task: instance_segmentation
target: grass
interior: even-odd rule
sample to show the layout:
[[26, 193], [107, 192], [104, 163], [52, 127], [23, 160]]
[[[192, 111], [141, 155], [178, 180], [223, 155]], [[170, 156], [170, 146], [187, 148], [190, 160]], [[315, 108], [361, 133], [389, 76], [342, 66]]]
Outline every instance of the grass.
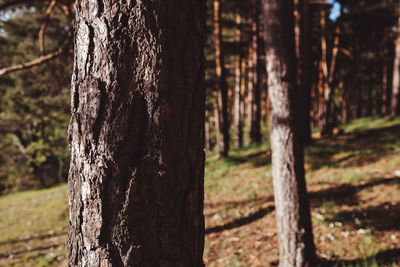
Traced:
[[[321, 266], [400, 266], [400, 177], [394, 174], [400, 167], [400, 119], [392, 120], [385, 118], [365, 118], [343, 126], [344, 134], [316, 140], [306, 151], [306, 165], [308, 189], [310, 194], [314, 235], [318, 255], [321, 260]], [[216, 155], [208, 155], [206, 165], [205, 192], [206, 242], [204, 257], [207, 266], [278, 266], [278, 254], [270, 161], [269, 142], [232, 151], [228, 159], [222, 160]], [[68, 219], [66, 185], [62, 185], [51, 189], [25, 192], [0, 197], [0, 266], [66, 266], [65, 250], [66, 228]]]

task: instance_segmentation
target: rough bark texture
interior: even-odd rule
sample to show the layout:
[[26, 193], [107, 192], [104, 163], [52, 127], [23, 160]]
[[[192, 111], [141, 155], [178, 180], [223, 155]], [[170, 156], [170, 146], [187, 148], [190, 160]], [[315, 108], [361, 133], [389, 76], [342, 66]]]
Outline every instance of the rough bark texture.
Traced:
[[251, 90], [249, 90], [249, 94], [248, 98], [249, 108], [248, 118], [250, 139], [251, 143], [256, 143], [261, 141], [261, 130], [260, 126], [261, 118], [261, 101], [260, 78], [259, 58], [259, 53], [260, 49], [258, 44], [260, 39], [259, 34], [259, 30], [260, 4], [261, 6], [260, 0], [252, 0], [252, 18], [251, 22], [252, 28], [252, 34], [251, 47], [249, 57], [251, 57], [251, 67], [249, 63], [249, 71], [252, 72], [250, 82], [252, 83]]
[[202, 256], [204, 241], [203, 191], [204, 153], [204, 60], [203, 51], [205, 31], [205, 2], [201, 0], [184, 1], [176, 0], [147, 1], [83, 0], [76, 2], [75, 41], [75, 61], [72, 82], [72, 117], [69, 130], [71, 161], [68, 190], [70, 211], [68, 248], [69, 266], [203, 266]]
[[218, 89], [217, 98], [219, 134], [218, 143], [219, 153], [222, 158], [227, 157], [229, 152], [229, 143], [230, 139], [229, 134], [228, 109], [228, 90], [226, 80], [226, 70], [224, 64], [224, 56], [222, 48], [222, 32], [220, 20], [221, 17], [220, 0], [214, 0], [214, 30], [215, 38], [216, 60], [216, 71], [218, 79]]
[[393, 69], [392, 87], [391, 106], [391, 111], [390, 113], [392, 117], [396, 116], [400, 114], [399, 102], [400, 88], [400, 6], [399, 9], [399, 13], [398, 24], [396, 32], [397, 32], [397, 37], [395, 41], [395, 55]]
[[[241, 85], [242, 87], [242, 80], [241, 78], [242, 74], [241, 69], [242, 57], [240, 53], [236, 55], [235, 64], [235, 78], [234, 113], [235, 135], [235, 145], [238, 149], [243, 146], [243, 119], [242, 115], [243, 111], [241, 110], [243, 106], [242, 104], [243, 100], [242, 90]], [[236, 20], [235, 41], [239, 44], [241, 41], [241, 17], [239, 12], [237, 9], [236, 16]]]
[[270, 0], [263, 0], [263, 8], [264, 18], [266, 55], [268, 79], [269, 96], [271, 100], [271, 110], [272, 130], [271, 134], [272, 156], [272, 167], [277, 224], [279, 237], [280, 259], [280, 266], [314, 266], [315, 254], [311, 224], [310, 213], [304, 174], [304, 163], [302, 143], [298, 134], [295, 130], [296, 78], [296, 64], [293, 11], [293, 0], [284, 0], [280, 1]]

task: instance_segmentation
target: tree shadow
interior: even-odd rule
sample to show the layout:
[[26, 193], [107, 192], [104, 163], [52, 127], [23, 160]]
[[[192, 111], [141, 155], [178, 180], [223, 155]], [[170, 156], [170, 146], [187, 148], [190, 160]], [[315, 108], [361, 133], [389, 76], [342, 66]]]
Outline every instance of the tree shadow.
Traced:
[[367, 208], [350, 211], [342, 211], [335, 215], [332, 221], [340, 221], [355, 228], [370, 228], [379, 231], [396, 230], [400, 230], [400, 204], [383, 203], [383, 204], [375, 206], [368, 206]]
[[320, 266], [333, 267], [366, 266], [394, 266], [393, 264], [397, 264], [395, 266], [399, 266], [400, 262], [400, 249], [388, 249], [390, 250], [383, 251], [364, 259], [346, 260], [334, 260], [330, 261], [326, 260], [320, 260]]
[[[400, 204], [393, 205], [386, 203], [376, 207], [370, 207], [365, 210], [354, 212], [340, 212], [334, 219], [335, 221], [340, 220], [345, 223], [351, 224], [354, 223], [354, 219], [357, 215], [365, 225], [378, 230], [400, 230], [400, 224], [397, 223], [400, 221]], [[333, 201], [338, 204], [358, 204], [357, 193], [362, 190], [384, 184], [400, 184], [400, 178], [398, 177], [375, 179], [365, 183], [357, 185], [345, 184], [335, 187], [315, 192], [309, 193], [311, 205], [319, 205], [327, 201]], [[261, 209], [245, 217], [239, 218], [225, 224], [209, 228], [205, 230], [205, 234], [220, 232], [240, 227], [260, 219], [275, 209], [274, 205], [269, 206]], [[255, 202], [259, 202], [259, 206], [273, 200], [273, 196], [259, 198], [248, 200], [224, 202], [229, 208], [234, 209], [240, 206], [245, 206]], [[212, 216], [212, 214], [208, 214], [207, 216]]]
[[0, 253], [0, 258], [7, 258], [11, 255], [15, 256], [18, 255], [26, 253], [37, 252], [38, 252], [54, 248], [66, 245], [63, 243], [56, 243], [58, 244], [54, 244], [46, 246], [41, 246], [29, 249], [20, 250], [16, 251], [12, 251], [5, 253]]
[[232, 163], [236, 165], [246, 163], [251, 163], [253, 167], [259, 167], [268, 165], [271, 161], [271, 152], [269, 151], [258, 151], [253, 153], [252, 153], [241, 156], [228, 156], [230, 157], [226, 159], [227, 162]]
[[392, 177], [389, 178], [374, 179], [362, 184], [357, 185], [347, 184], [343, 184], [336, 187], [330, 188], [323, 190], [315, 192], [309, 192], [309, 196], [312, 201], [312, 205], [319, 205], [327, 201], [333, 201], [337, 204], [347, 204], [354, 205], [358, 204], [358, 200], [357, 193], [362, 190], [376, 186], [384, 184], [400, 184], [400, 177]]
[[205, 230], [205, 234], [208, 235], [208, 234], [220, 232], [240, 227], [244, 225], [249, 224], [264, 217], [275, 209], [275, 207], [271, 205], [265, 208], [261, 208], [256, 212], [249, 215], [248, 216], [236, 219], [223, 225], [212, 227]]
[[23, 242], [27, 242], [35, 240], [43, 240], [49, 238], [57, 237], [62, 236], [68, 234], [65, 232], [60, 232], [58, 233], [49, 234], [45, 234], [34, 236], [32, 236], [28, 238], [21, 238], [8, 240], [0, 242], [0, 246], [5, 245], [9, 245]]
[[[314, 141], [312, 145], [307, 148], [306, 153], [310, 156], [306, 158], [306, 162], [314, 169], [319, 169], [323, 167], [339, 165], [343, 167], [361, 166], [375, 162], [393, 152], [395, 147], [400, 143], [400, 126], [397, 125], [378, 129], [367, 130], [353, 133], [330, 137]], [[341, 153], [349, 154], [335, 160], [335, 155], [339, 155]]]

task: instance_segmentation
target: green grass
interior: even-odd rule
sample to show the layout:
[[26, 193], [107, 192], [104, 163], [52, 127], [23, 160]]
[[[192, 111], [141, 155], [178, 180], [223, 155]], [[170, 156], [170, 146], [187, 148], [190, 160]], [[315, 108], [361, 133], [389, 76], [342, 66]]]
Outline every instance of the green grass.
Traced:
[[[308, 189], [310, 193], [314, 234], [319, 257], [324, 260], [323, 266], [400, 266], [400, 178], [394, 176], [394, 171], [400, 169], [400, 119], [392, 120], [385, 118], [366, 118], [344, 125], [344, 134], [316, 140], [306, 151], [305, 156]], [[266, 141], [260, 144], [248, 146], [242, 149], [232, 150], [228, 159], [221, 159], [215, 154], [208, 155], [206, 163], [205, 186], [205, 214], [207, 231], [204, 258], [207, 266], [277, 266], [278, 254], [270, 158], [270, 143]], [[67, 186], [61, 185], [54, 188], [17, 193], [0, 197], [0, 266], [66, 266], [65, 246], [68, 215]]]
[[[65, 256], [64, 246], [66, 235], [66, 231], [68, 216], [68, 204], [66, 192], [67, 188], [65, 184], [50, 189], [22, 192], [4, 196], [0, 198], [0, 255], [9, 254], [7, 257], [13, 259], [9, 261], [9, 265], [40, 266], [56, 266]], [[5, 260], [1, 256], [0, 265]]]

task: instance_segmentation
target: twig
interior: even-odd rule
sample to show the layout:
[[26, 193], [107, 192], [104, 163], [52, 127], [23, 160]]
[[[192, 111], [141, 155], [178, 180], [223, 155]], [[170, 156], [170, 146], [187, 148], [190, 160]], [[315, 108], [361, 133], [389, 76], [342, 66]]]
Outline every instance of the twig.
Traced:
[[43, 55], [44, 55], [45, 49], [45, 45], [44, 38], [45, 30], [47, 26], [48, 21], [51, 16], [52, 15], [57, 2], [57, 0], [52, 0], [49, 6], [48, 7], [39, 32], [39, 40], [40, 54]]
[[0, 69], [0, 77], [15, 71], [27, 69], [44, 63], [53, 59], [57, 57], [63, 53], [63, 50], [60, 50], [40, 57], [28, 62], [20, 64], [13, 65], [2, 69]]

